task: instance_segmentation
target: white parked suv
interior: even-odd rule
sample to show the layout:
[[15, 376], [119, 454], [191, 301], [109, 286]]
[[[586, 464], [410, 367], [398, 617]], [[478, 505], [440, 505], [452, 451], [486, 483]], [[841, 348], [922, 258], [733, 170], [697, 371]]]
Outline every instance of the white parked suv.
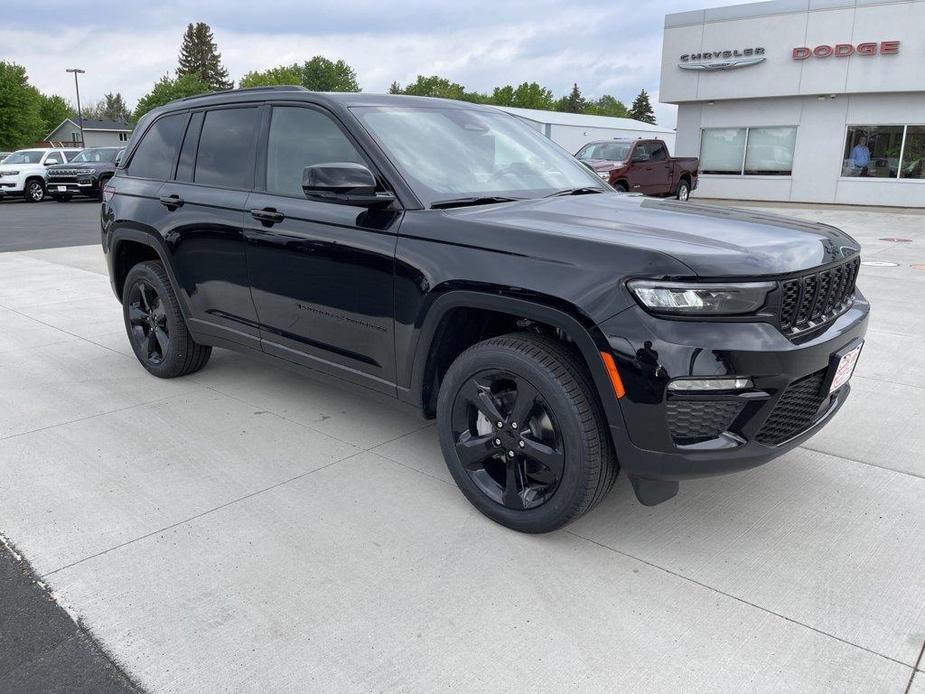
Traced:
[[28, 202], [41, 202], [45, 196], [46, 167], [55, 164], [65, 163], [76, 155], [77, 149], [67, 150], [60, 148], [32, 148], [15, 151], [0, 162], [0, 198], [15, 196], [22, 196]]

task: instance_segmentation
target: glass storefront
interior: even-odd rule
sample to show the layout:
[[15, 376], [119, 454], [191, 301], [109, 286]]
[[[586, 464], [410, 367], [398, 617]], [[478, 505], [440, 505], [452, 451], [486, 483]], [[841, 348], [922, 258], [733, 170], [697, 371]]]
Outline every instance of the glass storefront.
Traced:
[[783, 127], [726, 128], [707, 128], [702, 131], [700, 161], [701, 174], [762, 175], [791, 176], [797, 129], [795, 125]]
[[841, 176], [846, 177], [854, 177], [888, 179], [908, 178], [913, 179], [925, 179], [925, 126], [916, 126], [892, 125], [888, 126], [862, 125], [848, 127], [844, 150]]

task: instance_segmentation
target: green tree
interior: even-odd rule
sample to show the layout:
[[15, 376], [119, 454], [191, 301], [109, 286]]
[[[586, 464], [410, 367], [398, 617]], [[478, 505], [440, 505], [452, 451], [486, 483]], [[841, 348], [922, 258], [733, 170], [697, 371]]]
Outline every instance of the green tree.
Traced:
[[397, 81], [393, 81], [388, 90], [388, 94], [402, 94], [403, 91], [400, 85]]
[[74, 111], [65, 99], [57, 95], [40, 95], [40, 99], [39, 114], [43, 124], [42, 129], [43, 130], [42, 137], [44, 137], [61, 124], [66, 119], [74, 116]]
[[130, 118], [130, 112], [120, 92], [105, 94], [101, 104], [101, 117], [110, 119], [116, 121], [122, 121], [127, 122]]
[[249, 88], [263, 86], [294, 85], [300, 85], [302, 80], [302, 74], [298, 65], [295, 64], [290, 66], [280, 66], [263, 71], [252, 71], [243, 76], [239, 81], [239, 87], [244, 88]]
[[656, 123], [654, 112], [647, 93], [644, 88], [634, 100], [629, 112], [629, 117], [644, 122], [654, 124]]
[[587, 103], [581, 93], [577, 83], [575, 83], [569, 95], [561, 98], [556, 102], [556, 111], [575, 113], [584, 113], [587, 107]]
[[524, 82], [517, 87], [513, 93], [512, 100], [510, 105], [515, 107], [545, 110], [553, 110], [555, 103], [554, 96], [552, 92], [535, 82], [528, 83]]
[[241, 87], [250, 87], [284, 85], [300, 85], [313, 91], [348, 92], [360, 92], [361, 88], [357, 81], [355, 71], [344, 60], [332, 61], [322, 56], [316, 56], [302, 64], [282, 65], [262, 71], [252, 71], [243, 76], [239, 82]]
[[629, 112], [626, 106], [621, 101], [610, 95], [606, 94], [589, 103], [585, 112], [590, 114], [615, 117], [627, 117]]
[[510, 85], [506, 85], [502, 87], [495, 87], [490, 98], [490, 103], [494, 105], [505, 106], [514, 106], [514, 87]]
[[462, 100], [465, 94], [465, 89], [462, 85], [436, 75], [428, 76], [418, 75], [415, 81], [411, 83], [404, 88], [404, 93], [410, 95], [444, 98]]
[[301, 84], [311, 91], [346, 92], [360, 92], [361, 88], [357, 81], [355, 71], [343, 60], [332, 61], [322, 56], [315, 56], [301, 66], [302, 78]]
[[133, 115], [136, 120], [140, 119], [144, 114], [153, 109], [176, 99], [210, 92], [209, 86], [193, 74], [187, 74], [171, 80], [170, 75], [165, 75], [157, 81], [151, 91], [140, 99]]
[[234, 87], [233, 82], [228, 80], [228, 73], [221, 63], [221, 55], [218, 51], [210, 26], [202, 21], [195, 24], [190, 23], [185, 31], [180, 51], [176, 73], [178, 78], [187, 75], [195, 75], [212, 90], [217, 91]]
[[30, 145], [43, 137], [47, 131], [43, 132], [44, 124], [41, 115], [41, 94], [29, 83], [25, 68], [15, 63], [0, 61], [0, 148], [14, 150]]

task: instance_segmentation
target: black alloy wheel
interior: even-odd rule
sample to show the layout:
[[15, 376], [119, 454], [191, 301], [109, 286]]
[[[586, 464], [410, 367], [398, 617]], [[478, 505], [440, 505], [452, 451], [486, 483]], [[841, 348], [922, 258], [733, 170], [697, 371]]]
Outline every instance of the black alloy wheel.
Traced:
[[458, 457], [472, 480], [486, 496], [505, 507], [514, 510], [533, 509], [545, 503], [558, 487], [565, 463], [565, 453], [561, 436], [550, 408], [534, 386], [523, 377], [503, 370], [489, 369], [478, 373], [467, 381], [458, 394], [453, 409], [453, 430], [459, 432], [455, 446]]
[[153, 365], [162, 364], [167, 355], [170, 344], [170, 338], [164, 303], [154, 287], [144, 280], [139, 278], [131, 287], [128, 296], [129, 300], [128, 311], [132, 339], [144, 360]]
[[542, 533], [558, 529], [587, 512], [604, 498], [613, 486], [618, 467], [603, 412], [581, 354], [571, 345], [537, 333], [511, 333], [479, 342], [463, 352], [450, 366], [440, 384], [436, 410], [438, 436], [447, 467], [463, 494], [479, 511], [496, 522], [521, 532]]
[[169, 278], [163, 265], [156, 261], [145, 261], [132, 267], [127, 274], [123, 289], [123, 315], [127, 333], [134, 352], [142, 366], [153, 375], [162, 378], [171, 378], [188, 374], [203, 368], [210, 358], [212, 346], [197, 344], [190, 334]]

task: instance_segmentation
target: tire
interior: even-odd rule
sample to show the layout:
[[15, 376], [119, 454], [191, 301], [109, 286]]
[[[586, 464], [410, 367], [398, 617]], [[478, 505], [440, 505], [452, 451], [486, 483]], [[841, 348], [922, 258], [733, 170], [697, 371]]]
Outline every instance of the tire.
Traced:
[[618, 469], [609, 434], [595, 391], [577, 353], [561, 343], [539, 335], [513, 333], [478, 343], [461, 354], [450, 367], [440, 387], [437, 405], [437, 426], [442, 450], [450, 473], [467, 499], [488, 518], [515, 530], [531, 533], [546, 533], [562, 527], [590, 510], [612, 489]]
[[624, 182], [620, 181], [613, 185], [614, 189], [618, 192], [625, 193], [629, 192], [628, 185]]
[[62, 194], [51, 194], [51, 198], [57, 202], [69, 202], [72, 196], [69, 194], [60, 195]]
[[42, 202], [44, 199], [46, 194], [46, 190], [43, 182], [39, 179], [28, 179], [25, 184], [23, 195], [26, 202]]
[[203, 368], [208, 361], [212, 350], [211, 346], [200, 345], [192, 339], [180, 310], [179, 304], [163, 265], [156, 261], [145, 261], [134, 266], [129, 270], [124, 284], [122, 301], [124, 320], [128, 336], [134, 352], [139, 361], [151, 374], [160, 378], [172, 378], [193, 373]]
[[686, 179], [682, 179], [678, 185], [678, 189], [676, 193], [676, 198], [681, 201], [688, 201], [690, 196], [690, 183]]

